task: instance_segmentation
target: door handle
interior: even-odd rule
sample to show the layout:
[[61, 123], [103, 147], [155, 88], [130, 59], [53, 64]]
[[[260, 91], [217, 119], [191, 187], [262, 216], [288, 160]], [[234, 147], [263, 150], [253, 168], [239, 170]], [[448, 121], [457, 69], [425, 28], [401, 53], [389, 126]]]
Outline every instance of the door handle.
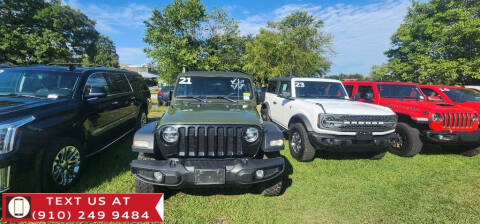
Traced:
[[277, 104], [277, 102], [275, 101], [273, 101], [273, 104]]
[[116, 105], [120, 103], [118, 101], [114, 101], [113, 103], [112, 101], [112, 105]]

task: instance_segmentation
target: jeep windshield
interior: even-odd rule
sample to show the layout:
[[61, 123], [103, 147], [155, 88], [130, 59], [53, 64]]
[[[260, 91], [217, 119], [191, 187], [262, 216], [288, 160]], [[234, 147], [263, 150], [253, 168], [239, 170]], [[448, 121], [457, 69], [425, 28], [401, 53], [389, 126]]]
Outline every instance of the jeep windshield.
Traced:
[[237, 100], [245, 100], [245, 101], [253, 99], [253, 95], [252, 86], [250, 80], [246, 78], [228, 77], [199, 77], [193, 76], [191, 77], [183, 76], [178, 79], [175, 95], [176, 98], [183, 98], [204, 99], [208, 98], [223, 99], [226, 101], [234, 102]]
[[445, 94], [454, 102], [460, 103], [465, 102], [480, 102], [480, 93], [477, 92], [473, 90], [467, 89], [447, 88], [442, 88], [441, 91]]
[[342, 99], [347, 99], [347, 95], [341, 83], [331, 82], [306, 81], [295, 81], [295, 90], [297, 98], [309, 98]]
[[55, 98], [72, 96], [75, 86], [77, 82], [78, 76], [69, 72], [46, 71], [24, 70], [17, 70], [5, 69], [0, 71], [0, 96], [7, 96], [42, 97]]
[[401, 85], [383, 84], [379, 84], [378, 87], [379, 93], [382, 98], [388, 98], [409, 99], [419, 99], [423, 96], [417, 86], [413, 85]]

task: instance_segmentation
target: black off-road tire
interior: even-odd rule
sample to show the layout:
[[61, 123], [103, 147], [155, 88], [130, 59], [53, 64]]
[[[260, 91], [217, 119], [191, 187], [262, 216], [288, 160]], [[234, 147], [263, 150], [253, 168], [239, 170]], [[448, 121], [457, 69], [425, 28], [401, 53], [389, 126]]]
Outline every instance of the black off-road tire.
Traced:
[[[157, 189], [157, 186], [145, 182], [137, 179], [136, 177], [135, 180], [135, 192], [138, 193], [156, 193]], [[146, 156], [144, 153], [139, 153], [137, 159], [140, 160], [155, 160], [154, 158]]]
[[[289, 131], [289, 144], [290, 152], [293, 158], [295, 158], [297, 161], [304, 162], [312, 161], [314, 159], [316, 150], [315, 148], [310, 142], [307, 131], [306, 130], [302, 123], [295, 123], [290, 126]], [[294, 137], [296, 132], [297, 133], [301, 140], [300, 144], [291, 141], [296, 137]], [[294, 149], [293, 142], [301, 147], [297, 150]]]
[[[278, 196], [282, 194], [284, 185], [283, 186], [284, 180], [284, 172], [277, 177], [273, 179], [263, 183], [259, 184], [260, 189], [261, 191], [261, 195], [269, 197], [274, 196]], [[281, 157], [280, 152], [271, 152], [269, 153], [265, 153], [264, 155], [264, 159], [274, 158]]]
[[267, 107], [262, 107], [261, 110], [261, 116], [263, 121], [271, 121], [269, 114], [269, 111]]
[[[62, 138], [53, 142], [46, 150], [42, 160], [41, 169], [41, 188], [42, 192], [65, 192], [78, 181], [82, 173], [83, 169], [85, 165], [85, 158], [84, 160], [85, 153], [84, 149], [78, 140], [71, 138]], [[75, 178], [69, 183], [65, 185], [61, 185], [55, 181], [53, 172], [54, 162], [58, 154], [61, 150], [68, 146], [72, 146], [78, 149], [80, 157], [80, 163], [78, 171]]]
[[389, 151], [394, 154], [404, 157], [412, 157], [419, 153], [422, 150], [423, 144], [420, 138], [420, 134], [419, 130], [410, 126], [409, 124], [401, 122], [397, 124], [396, 132], [399, 138], [397, 141], [401, 141], [402, 143], [400, 147], [396, 147], [390, 146]]

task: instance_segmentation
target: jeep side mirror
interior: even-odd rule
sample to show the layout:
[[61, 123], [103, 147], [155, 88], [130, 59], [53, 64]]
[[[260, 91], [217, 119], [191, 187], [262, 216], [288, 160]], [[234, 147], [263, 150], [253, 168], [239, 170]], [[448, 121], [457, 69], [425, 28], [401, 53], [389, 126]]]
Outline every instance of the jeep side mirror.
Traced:
[[106, 90], [105, 87], [101, 86], [101, 87], [96, 86], [92, 86], [91, 88], [90, 86], [88, 93], [83, 97], [86, 99], [99, 98], [103, 98], [107, 96]]
[[279, 96], [283, 98], [290, 98], [291, 97], [291, 93], [288, 91], [283, 91]]
[[428, 101], [435, 102], [443, 102], [443, 100], [438, 96], [429, 96], [427, 97]]
[[263, 103], [265, 99], [264, 100], [264, 96], [266, 95], [262, 94], [261, 90], [259, 90], [255, 93], [256, 95], [257, 105], [261, 104]]

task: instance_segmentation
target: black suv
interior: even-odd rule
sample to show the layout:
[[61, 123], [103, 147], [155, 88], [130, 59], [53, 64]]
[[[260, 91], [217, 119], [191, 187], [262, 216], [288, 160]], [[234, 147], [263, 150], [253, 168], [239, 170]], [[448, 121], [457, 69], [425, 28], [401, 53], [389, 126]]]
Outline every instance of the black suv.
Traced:
[[84, 159], [106, 148], [113, 143], [147, 122], [147, 116], [151, 103], [149, 90], [141, 76], [124, 70], [107, 68], [82, 68], [55, 66], [31, 66], [29, 67], [17, 67], [0, 69], [0, 193], [8, 190], [17, 191], [64, 191], [76, 181], [84, 165]]

